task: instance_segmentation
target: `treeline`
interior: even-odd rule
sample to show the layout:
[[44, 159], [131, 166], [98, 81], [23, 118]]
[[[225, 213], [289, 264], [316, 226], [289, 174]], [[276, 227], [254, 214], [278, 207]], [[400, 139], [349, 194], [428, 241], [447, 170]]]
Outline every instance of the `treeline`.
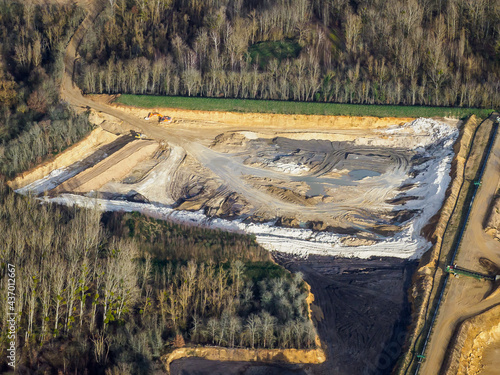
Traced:
[[59, 6], [51, 5], [37, 6], [28, 1], [28, 4], [4, 1], [0, 7], [0, 173], [10, 177], [14, 174], [27, 169], [41, 161], [49, 155], [56, 153], [80, 139], [92, 128], [85, 115], [76, 115], [69, 110], [68, 106], [60, 102], [59, 87], [63, 65], [63, 57], [66, 45], [74, 31], [84, 17], [84, 11], [76, 6]]
[[29, 169], [40, 163], [49, 155], [57, 154], [67, 147], [82, 139], [94, 126], [89, 122], [87, 115], [75, 115], [67, 106], [61, 105], [52, 109], [50, 114], [44, 120], [27, 124], [25, 130], [16, 137], [0, 146], [0, 174], [10, 177], [18, 173]]
[[500, 2], [493, 0], [398, 0], [389, 2], [384, 0], [282, 0], [270, 2], [261, 0], [215, 1], [177, 0], [113, 0], [107, 10], [101, 14], [95, 27], [87, 33], [80, 47], [79, 84], [88, 93], [125, 93], [337, 102], [342, 103], [388, 104], [482, 107], [492, 108], [500, 105]]
[[[192, 260], [156, 258], [147, 251], [153, 240], [151, 226], [169, 227], [168, 233], [156, 249], [185, 245], [179, 237], [215, 239], [219, 232], [207, 236], [207, 230], [186, 230], [174, 224], [162, 225], [157, 221], [127, 214], [102, 217], [98, 211], [41, 204], [35, 199], [14, 194], [0, 184], [0, 296], [0, 345], [4, 353], [8, 345], [9, 313], [14, 313], [16, 325], [17, 368], [32, 372], [51, 373], [64, 369], [64, 373], [121, 374], [147, 374], [162, 368], [159, 359], [169, 348], [198, 343], [223, 346], [303, 348], [315, 346], [315, 330], [307, 318], [306, 289], [300, 275], [292, 276], [270, 261], [251, 239], [250, 254], [261, 262], [244, 261], [249, 258], [237, 245], [244, 242], [242, 238], [221, 235], [219, 244], [227, 253], [208, 247], [216, 255], [208, 258], [206, 253], [192, 253]], [[15, 267], [15, 300], [8, 299], [8, 263]], [[7, 371], [5, 355], [0, 361], [0, 371]], [[123, 231], [109, 232], [123, 222]], [[134, 220], [133, 237], [128, 230]], [[211, 258], [220, 260], [216, 264]]]

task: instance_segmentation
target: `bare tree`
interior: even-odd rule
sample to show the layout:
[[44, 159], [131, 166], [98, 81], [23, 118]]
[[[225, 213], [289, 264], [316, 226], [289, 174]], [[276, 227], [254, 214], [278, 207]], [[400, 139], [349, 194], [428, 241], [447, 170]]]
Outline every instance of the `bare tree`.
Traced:
[[63, 295], [66, 269], [64, 260], [60, 257], [56, 255], [55, 264], [59, 265], [58, 267], [54, 267], [51, 279], [52, 283], [52, 298], [55, 304], [55, 308], [54, 329], [55, 335], [58, 331], [59, 320], [60, 312], [60, 307], [64, 300]]
[[251, 347], [252, 349], [255, 347], [255, 343], [259, 330], [260, 332], [262, 322], [260, 317], [256, 315], [252, 314], [247, 318], [246, 330], [250, 338]]

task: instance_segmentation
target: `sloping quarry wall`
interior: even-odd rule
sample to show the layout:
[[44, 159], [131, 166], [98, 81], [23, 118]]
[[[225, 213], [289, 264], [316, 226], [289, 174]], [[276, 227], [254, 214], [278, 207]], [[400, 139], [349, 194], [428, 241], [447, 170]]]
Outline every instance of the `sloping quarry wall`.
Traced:
[[494, 200], [491, 208], [491, 212], [487, 220], [485, 227], [485, 232], [491, 235], [495, 239], [500, 241], [500, 196], [496, 196]]
[[485, 312], [472, 318], [470, 318], [461, 323], [456, 332], [448, 350], [447, 360], [444, 364], [442, 369], [441, 374], [446, 375], [477, 375], [482, 372], [486, 364], [483, 359], [485, 350], [493, 345], [500, 346], [500, 306], [496, 306]]
[[427, 302], [432, 291], [432, 286], [433, 274], [439, 259], [439, 252], [442, 245], [443, 238], [447, 224], [450, 219], [454, 207], [460, 193], [460, 188], [463, 181], [465, 164], [468, 151], [471, 145], [474, 133], [479, 124], [475, 116], [471, 116], [464, 124], [459, 137], [454, 147], [455, 154], [450, 173], [452, 177], [452, 182], [448, 188], [445, 201], [441, 209], [431, 220], [424, 230], [428, 239], [434, 243], [432, 247], [422, 258], [412, 284], [410, 299], [413, 302], [412, 325], [409, 330], [411, 337], [408, 343], [407, 351], [399, 369], [401, 374], [412, 355], [412, 351], [417, 335], [422, 329], [426, 320], [426, 314]]
[[100, 127], [99, 126], [83, 139], [62, 152], [53, 158], [37, 166], [30, 170], [17, 175], [14, 179], [8, 182], [8, 185], [14, 190], [21, 188], [48, 175], [52, 172], [57, 169], [66, 167], [82, 159], [87, 155], [93, 152], [98, 148], [115, 140], [116, 140], [117, 136], [104, 130]]

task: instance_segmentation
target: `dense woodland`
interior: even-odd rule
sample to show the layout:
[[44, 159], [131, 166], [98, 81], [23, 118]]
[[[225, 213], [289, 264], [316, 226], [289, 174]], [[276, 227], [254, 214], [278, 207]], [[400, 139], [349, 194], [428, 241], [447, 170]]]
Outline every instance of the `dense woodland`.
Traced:
[[[170, 348], [191, 344], [204, 344], [234, 347], [275, 348], [305, 348], [314, 346], [315, 330], [307, 317], [307, 291], [299, 274], [292, 276], [280, 267], [270, 262], [268, 253], [247, 236], [185, 227], [144, 217], [137, 214], [106, 214], [103, 218], [98, 211], [42, 205], [33, 198], [17, 195], [4, 189], [0, 195], [0, 264], [0, 315], [1, 345], [3, 353], [7, 343], [7, 314], [10, 306], [7, 302], [7, 262], [16, 266], [16, 300], [14, 306], [17, 319], [18, 367], [41, 372], [63, 369], [65, 373], [84, 373], [85, 369], [93, 374], [145, 374], [154, 369], [162, 369], [158, 358]], [[5, 357], [1, 361], [5, 369]]]
[[85, 114], [76, 115], [59, 98], [59, 86], [63, 69], [63, 55], [66, 45], [74, 31], [85, 15], [82, 9], [72, 6], [49, 6], [39, 7], [4, 0], [0, 5], [0, 174], [10, 176], [38, 164], [48, 156], [55, 154], [82, 138], [92, 127]]
[[325, 0], [111, 0], [110, 5], [99, 17], [95, 26], [86, 36], [80, 48], [79, 85], [88, 93], [122, 93], [249, 98], [350, 103], [485, 107], [490, 108], [500, 106], [500, 2], [495, 0]]

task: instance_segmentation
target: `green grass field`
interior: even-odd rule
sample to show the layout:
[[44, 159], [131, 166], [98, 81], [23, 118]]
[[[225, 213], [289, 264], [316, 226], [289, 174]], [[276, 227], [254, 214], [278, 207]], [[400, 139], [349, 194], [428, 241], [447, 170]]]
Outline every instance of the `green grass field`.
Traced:
[[148, 108], [166, 107], [193, 110], [258, 113], [293, 114], [316, 115], [328, 115], [337, 116], [341, 115], [354, 116], [399, 117], [442, 117], [447, 116], [461, 118], [474, 114], [480, 118], [485, 118], [493, 111], [489, 109], [438, 107], [373, 105], [340, 104], [334, 103], [298, 102], [240, 99], [230, 99], [187, 97], [178, 97], [123, 94], [115, 101], [127, 105]]

